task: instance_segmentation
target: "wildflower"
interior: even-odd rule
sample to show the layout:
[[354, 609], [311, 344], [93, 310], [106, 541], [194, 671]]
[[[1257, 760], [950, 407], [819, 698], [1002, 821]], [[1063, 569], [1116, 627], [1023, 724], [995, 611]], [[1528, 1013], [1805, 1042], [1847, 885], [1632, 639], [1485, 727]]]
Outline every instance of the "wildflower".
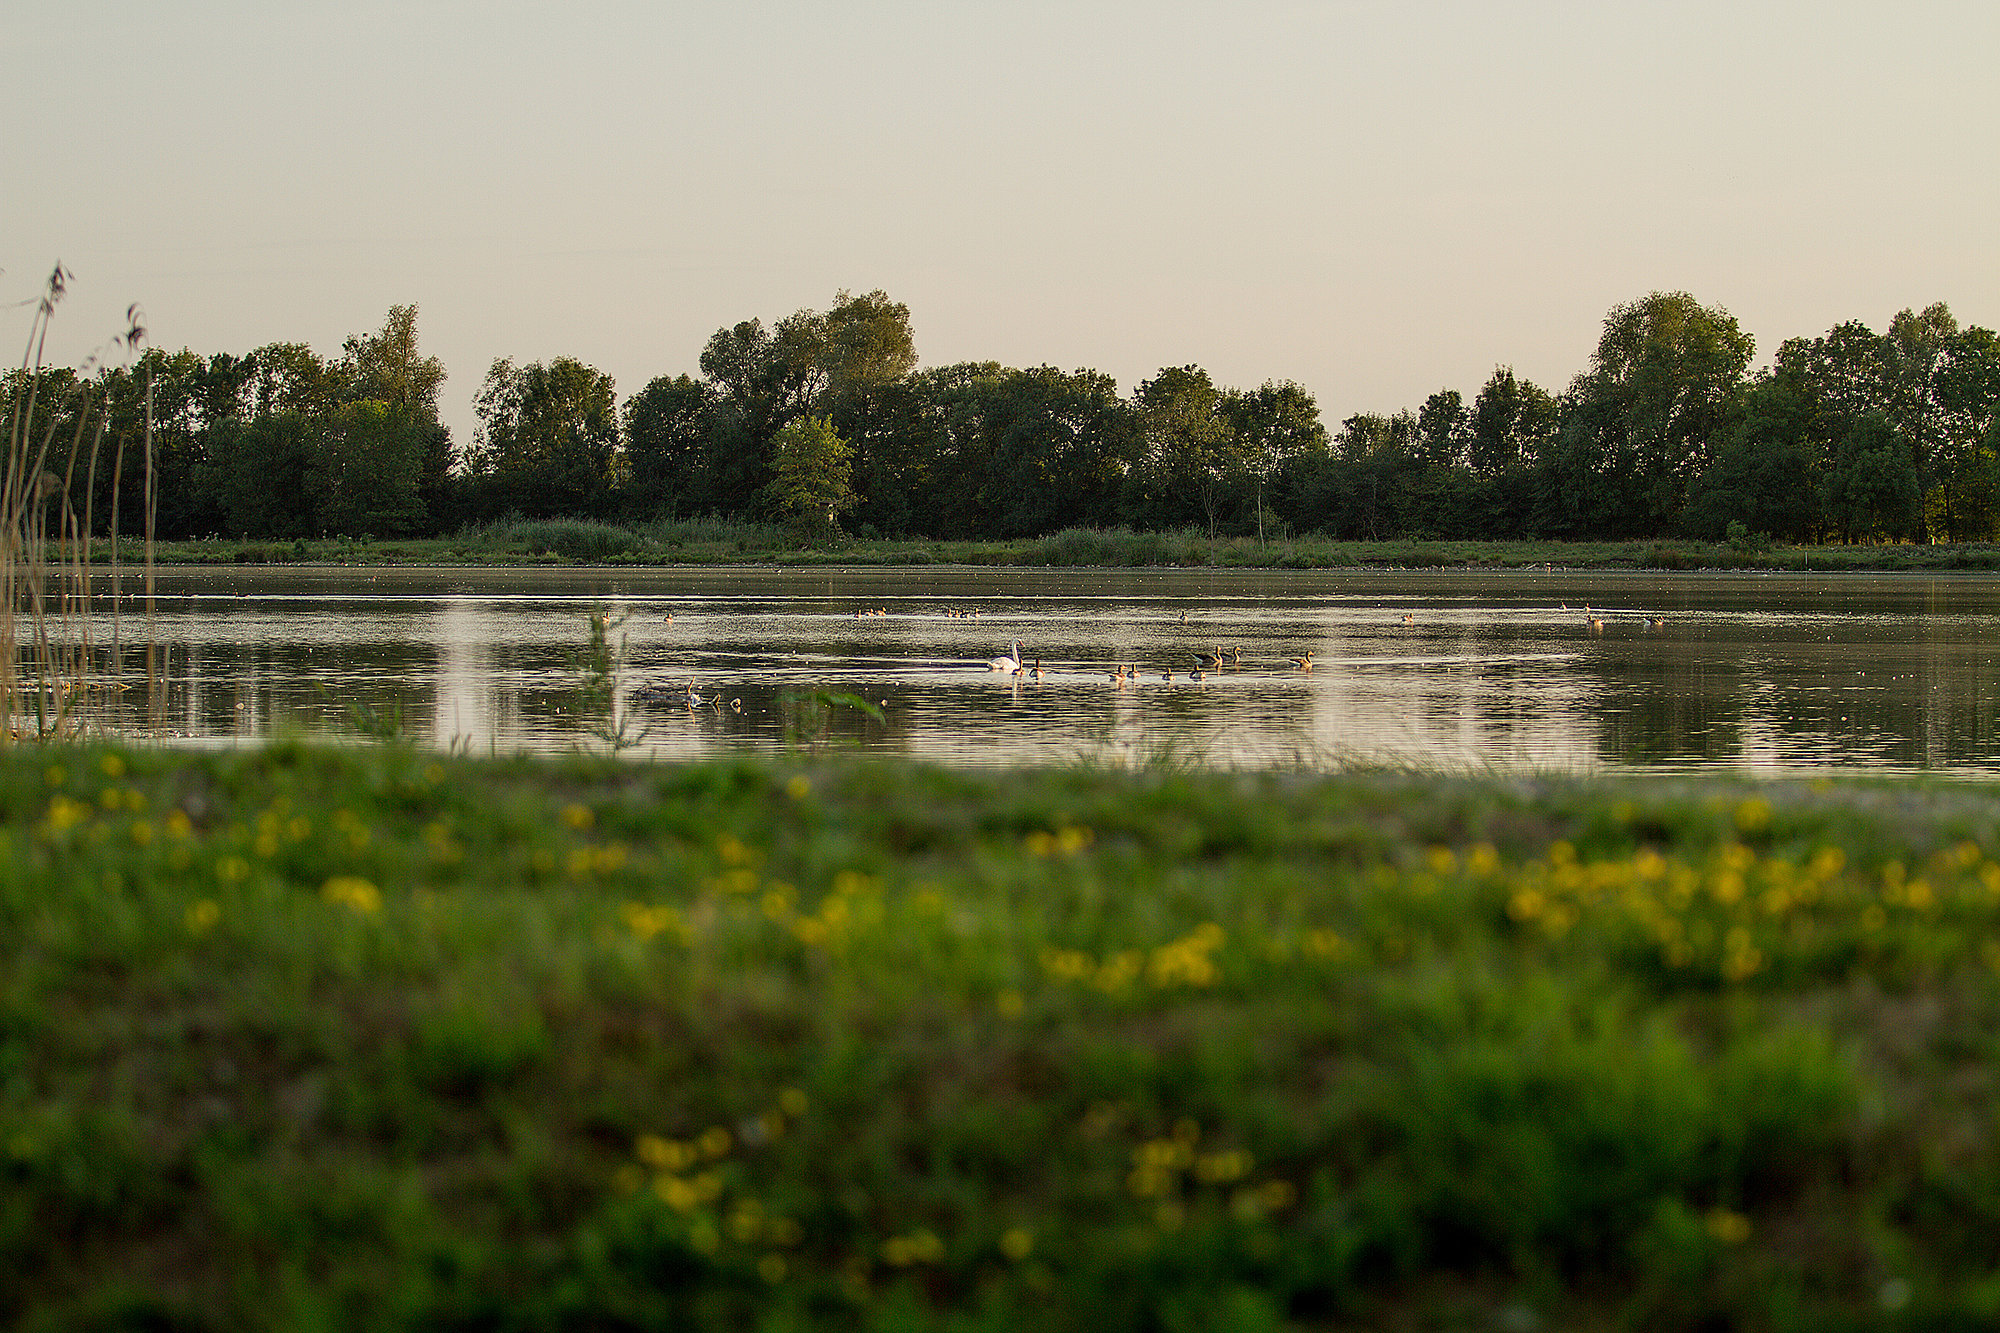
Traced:
[[882, 1244], [882, 1251], [885, 1261], [896, 1267], [905, 1267], [920, 1263], [935, 1263], [943, 1258], [945, 1251], [942, 1241], [929, 1229], [918, 1229], [904, 1236], [891, 1237]]
[[1220, 972], [1210, 955], [1224, 943], [1225, 934], [1213, 921], [1198, 927], [1187, 936], [1153, 950], [1147, 968], [1148, 979], [1157, 987], [1179, 984], [1198, 987], [1212, 986], [1219, 980]]
[[811, 782], [803, 775], [790, 778], [786, 784], [787, 793], [793, 800], [804, 800], [811, 792]]
[[1348, 949], [1347, 943], [1337, 932], [1323, 928], [1309, 931], [1301, 947], [1310, 956], [1327, 959], [1336, 959], [1344, 955]]
[[780, 1109], [786, 1114], [796, 1119], [804, 1116], [808, 1108], [808, 1098], [800, 1089], [787, 1087], [778, 1094], [778, 1102]]
[[1250, 1154], [1239, 1148], [1218, 1153], [1198, 1155], [1194, 1162], [1194, 1173], [1197, 1179], [1205, 1183], [1224, 1183], [1242, 1178], [1250, 1172], [1253, 1164]]
[[1441, 876], [1453, 874], [1458, 868], [1457, 857], [1449, 848], [1438, 846], [1429, 849], [1427, 853], [1427, 864], [1433, 873]]
[[761, 853], [749, 847], [731, 834], [723, 833], [717, 838], [717, 854], [726, 866], [753, 867], [762, 863]]
[[327, 902], [344, 903], [358, 914], [369, 915], [379, 911], [381, 904], [381, 895], [379, 890], [371, 881], [355, 876], [336, 876], [326, 881], [322, 888], [322, 896]]
[[1739, 803], [1734, 812], [1734, 822], [1740, 833], [1753, 834], [1766, 830], [1771, 825], [1773, 810], [1769, 802], [1760, 797], [1753, 796]]
[[563, 807], [559, 814], [559, 818], [564, 825], [574, 831], [581, 832], [591, 829], [595, 822], [594, 812], [583, 804], [572, 803]]
[[1735, 1245], [1747, 1240], [1752, 1231], [1749, 1219], [1744, 1215], [1724, 1207], [1718, 1207], [1708, 1212], [1704, 1223], [1705, 1229], [1712, 1238], [1724, 1244]]
[[786, 1272], [786, 1263], [782, 1256], [775, 1254], [766, 1254], [758, 1261], [758, 1271], [761, 1278], [768, 1283], [774, 1285], [782, 1281]]
[[1003, 1255], [1012, 1262], [1019, 1262], [1027, 1258], [1033, 1249], [1034, 1241], [1033, 1232], [1027, 1228], [1018, 1226], [1009, 1229], [1002, 1234], [999, 1241], [999, 1247]]
[[1003, 1019], [1018, 1019], [1023, 1015], [1025, 1008], [1025, 1001], [1020, 991], [1011, 988], [1003, 990], [996, 996], [995, 1005], [996, 1011]]
[[639, 1137], [635, 1144], [635, 1155], [645, 1164], [658, 1170], [669, 1172], [683, 1171], [694, 1165], [699, 1158], [699, 1149], [693, 1144], [669, 1139], [656, 1135], [647, 1134]]
[[201, 899], [192, 904], [186, 909], [185, 918], [187, 929], [195, 935], [205, 934], [218, 923], [220, 915], [219, 903], [212, 899]]
[[106, 776], [115, 780], [124, 774], [126, 767], [125, 761], [118, 754], [105, 754], [100, 762], [100, 769]]

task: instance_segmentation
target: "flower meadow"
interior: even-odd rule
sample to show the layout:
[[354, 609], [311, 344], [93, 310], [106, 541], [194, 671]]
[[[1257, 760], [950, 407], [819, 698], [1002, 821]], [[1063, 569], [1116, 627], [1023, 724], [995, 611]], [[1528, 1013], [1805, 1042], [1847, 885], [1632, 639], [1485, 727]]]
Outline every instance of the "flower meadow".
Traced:
[[597, 759], [491, 759], [287, 742], [248, 752], [17, 748], [0, 767], [0, 1320], [18, 1329], [1121, 1329], [1981, 1327], [2000, 1317], [2000, 1161], [1993, 1108], [2000, 1012], [2000, 791], [1948, 783], [1581, 780], [1407, 773], [961, 772], [824, 756], [657, 766]]

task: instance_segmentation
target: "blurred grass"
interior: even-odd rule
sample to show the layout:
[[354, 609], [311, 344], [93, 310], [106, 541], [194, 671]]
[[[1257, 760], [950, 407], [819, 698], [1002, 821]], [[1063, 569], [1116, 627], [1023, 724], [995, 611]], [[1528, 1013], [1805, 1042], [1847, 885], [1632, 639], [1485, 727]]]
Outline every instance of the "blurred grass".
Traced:
[[1992, 1111], [2000, 1019], [2000, 791], [1963, 785], [1522, 780], [1395, 773], [1229, 775], [1171, 770], [980, 775], [849, 759], [656, 767], [597, 760], [472, 760], [405, 749], [280, 746], [212, 755], [74, 748], [0, 755], [0, 1324], [27, 1329], [721, 1329], [1838, 1328], [1990, 1326], [2000, 1308], [2000, 1161]]

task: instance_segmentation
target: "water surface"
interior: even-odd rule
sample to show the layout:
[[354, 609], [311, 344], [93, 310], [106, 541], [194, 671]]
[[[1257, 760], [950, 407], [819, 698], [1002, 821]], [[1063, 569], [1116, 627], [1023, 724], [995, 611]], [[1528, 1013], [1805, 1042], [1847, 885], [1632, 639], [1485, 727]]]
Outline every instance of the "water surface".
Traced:
[[[780, 706], [783, 695], [827, 691], [867, 698], [884, 720], [835, 709], [820, 740], [966, 766], [1173, 758], [1221, 766], [1320, 765], [1353, 760], [1459, 768], [1926, 772], [2000, 777], [2000, 581], [1989, 575], [1757, 575], [1427, 571], [605, 570], [376, 570], [259, 568], [161, 572], [151, 635], [167, 654], [161, 682], [149, 697], [134, 646], [147, 634], [136, 603], [125, 601], [117, 630], [129, 688], [111, 713], [115, 726], [185, 744], [256, 740], [286, 729], [341, 731], [372, 719], [428, 744], [477, 752], [601, 750], [615, 734], [635, 756], [682, 758], [799, 743], [816, 723]], [[618, 662], [611, 709], [589, 709], [579, 692], [591, 610], [610, 613]], [[985, 667], [1017, 638], [1044, 678], [1017, 678]], [[1242, 664], [1190, 678], [1200, 652], [1239, 649]], [[1139, 668], [1136, 686], [1108, 679], [1124, 663]], [[109, 614], [98, 615], [93, 637], [111, 643]], [[1309, 673], [1286, 660], [1311, 651]]]

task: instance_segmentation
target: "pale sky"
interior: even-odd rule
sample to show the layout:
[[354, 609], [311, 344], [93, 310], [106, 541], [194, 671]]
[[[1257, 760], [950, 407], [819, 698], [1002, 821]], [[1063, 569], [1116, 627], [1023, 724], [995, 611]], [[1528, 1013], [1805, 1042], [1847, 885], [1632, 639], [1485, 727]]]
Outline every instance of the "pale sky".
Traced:
[[[1438, 387], [1472, 395], [1500, 363], [1555, 392], [1586, 365], [1608, 309], [1656, 290], [1684, 290], [1737, 316], [1766, 359], [1782, 339], [1945, 300], [1961, 322], [2000, 327], [2000, 13], [1993, 0], [1629, 3], [1102, 2], [568, 3], [349, 0], [338, 7], [241, 0], [73, 0], [11, 9], [0, 28], [0, 302], [29, 300], [57, 258], [76, 274], [51, 342], [52, 360], [75, 363], [120, 330], [127, 303], [143, 305], [155, 345], [210, 353], [299, 340], [330, 356], [400, 303], [418, 303], [423, 348], [446, 363], [445, 420], [469, 444], [473, 397], [491, 360], [574, 356], [615, 376], [621, 401], [658, 374], [697, 373], [700, 347], [717, 328], [879, 288], [909, 306], [922, 365], [979, 359], [1106, 371], [1126, 394], [1164, 365], [1199, 364], [1224, 386], [1292, 378], [1316, 394], [1330, 430], [1349, 413], [1413, 408]], [[0, 320], [17, 362], [29, 311], [10, 305]]]

